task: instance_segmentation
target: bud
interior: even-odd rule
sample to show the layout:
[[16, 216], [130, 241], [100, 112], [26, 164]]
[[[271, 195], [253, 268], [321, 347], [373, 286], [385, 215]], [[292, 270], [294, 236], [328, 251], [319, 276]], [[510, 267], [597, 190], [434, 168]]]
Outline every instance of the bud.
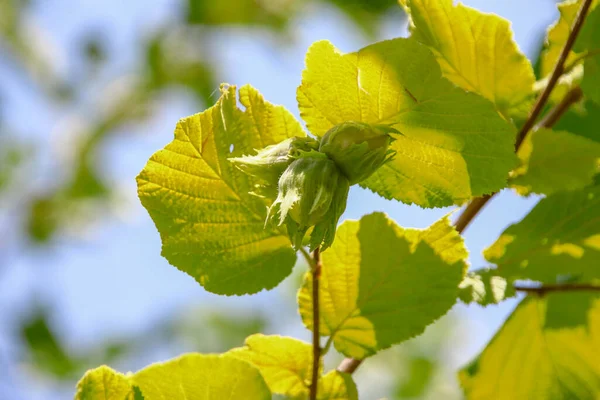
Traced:
[[345, 122], [330, 129], [321, 139], [319, 151], [328, 155], [337, 165], [341, 171], [348, 179], [351, 185], [361, 182], [371, 175], [386, 162], [392, 159], [395, 152], [388, 147], [393, 140], [389, 133], [400, 133], [396, 130], [386, 125], [375, 125], [359, 122]]
[[305, 153], [318, 150], [319, 143], [314, 139], [307, 137], [294, 137], [285, 140], [277, 144], [268, 146], [261, 150], [258, 150], [256, 155], [250, 156], [245, 156], [228, 159], [239, 169], [248, 175], [261, 179], [265, 184], [275, 186], [280, 176], [291, 163], [295, 159], [301, 156]]
[[292, 162], [280, 177], [278, 185], [278, 196], [269, 211], [268, 219], [276, 219], [278, 214], [278, 225], [286, 224], [290, 238], [296, 248], [301, 247], [304, 236], [310, 227], [314, 226], [310, 241], [311, 250], [321, 245], [323, 250], [332, 244], [338, 220], [345, 209], [349, 188], [348, 180], [339, 170], [334, 162], [321, 153], [314, 152]]

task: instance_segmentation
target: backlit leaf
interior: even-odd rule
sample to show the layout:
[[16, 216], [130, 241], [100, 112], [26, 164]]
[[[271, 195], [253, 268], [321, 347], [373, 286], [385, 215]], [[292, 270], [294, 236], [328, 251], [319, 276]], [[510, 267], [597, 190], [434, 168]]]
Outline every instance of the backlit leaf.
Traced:
[[134, 393], [132, 384], [127, 376], [117, 372], [106, 366], [102, 366], [95, 369], [87, 371], [83, 377], [79, 382], [77, 386], [77, 392], [75, 396], [75, 400], [133, 400]]
[[496, 274], [511, 279], [529, 279], [544, 282], [556, 282], [558, 278], [568, 277], [583, 279], [600, 278], [600, 270], [598, 262], [600, 258], [600, 184], [576, 191], [559, 192], [541, 200], [531, 212], [521, 221], [507, 228], [495, 243], [484, 252], [486, 259], [497, 265]]
[[[346, 221], [339, 227], [333, 246], [322, 254], [322, 269], [320, 281], [321, 319], [320, 333], [324, 336], [333, 336], [334, 347], [347, 356], [362, 359], [394, 344], [399, 343], [423, 332], [426, 326], [447, 312], [455, 302], [466, 265], [463, 259], [456, 256], [458, 246], [454, 241], [455, 231], [447, 219], [423, 231], [403, 229], [380, 212], [364, 216], [360, 221]], [[312, 330], [312, 278], [308, 273], [298, 296], [300, 312], [305, 325]]]
[[598, 126], [600, 126], [600, 106], [589, 100], [588, 100], [579, 107], [571, 107], [562, 117], [555, 126], [554, 129], [559, 130], [565, 130], [569, 132], [589, 139], [600, 143], [600, 130], [598, 130]]
[[163, 363], [152, 364], [134, 374], [122, 375], [105, 366], [87, 372], [78, 385], [76, 400], [149, 400], [178, 399], [211, 400], [234, 399], [257, 400], [271, 400], [271, 394], [259, 371], [247, 362], [230, 357], [215, 355], [187, 354]]
[[300, 125], [283, 107], [270, 104], [252, 87], [246, 85], [240, 89], [240, 101], [245, 108], [244, 112], [236, 106], [235, 86], [223, 88], [221, 97], [214, 106], [203, 112], [180, 120], [175, 131], [175, 139], [164, 148], [153, 155], [137, 178], [140, 200], [154, 221], [162, 239], [162, 255], [173, 265], [192, 276], [209, 291], [222, 294], [244, 294], [272, 288], [291, 272], [296, 257], [285, 232], [265, 227], [267, 205], [260, 198], [249, 194], [257, 183], [236, 168], [226, 158], [244, 155], [293, 136], [305, 136]]
[[440, 65], [444, 76], [457, 85], [469, 91], [476, 92], [494, 103], [498, 110], [508, 117], [525, 117], [529, 111], [533, 102], [535, 77], [531, 64], [519, 49], [513, 38], [510, 22], [496, 15], [483, 13], [459, 3], [455, 7], [452, 0], [408, 0], [406, 4], [412, 19], [411, 31], [414, 38], [431, 49]]
[[358, 392], [355, 384], [350, 374], [339, 372], [334, 370], [323, 376], [319, 383], [317, 398], [319, 400], [358, 400]]
[[579, 189], [592, 184], [594, 175], [599, 172], [600, 158], [600, 143], [588, 139], [565, 131], [555, 131], [547, 129], [540, 129], [528, 135], [519, 150], [518, 155], [522, 162], [521, 166], [514, 171], [510, 181], [511, 186], [520, 193], [526, 195], [532, 193], [544, 194], [548, 195], [558, 191]]
[[503, 277], [498, 275], [496, 269], [483, 269], [467, 273], [460, 285], [459, 299], [466, 304], [475, 303], [484, 306], [492, 304], [497, 304], [506, 299], [515, 296], [516, 293], [512, 285], [512, 281], [508, 281]]
[[297, 95], [301, 115], [312, 133], [320, 137], [333, 126], [346, 121], [357, 121], [390, 125], [402, 133], [391, 146], [398, 154], [362, 184], [386, 198], [427, 207], [438, 207], [462, 203], [471, 197], [494, 191], [505, 186], [508, 172], [515, 164], [514, 144], [514, 128], [498, 114], [490, 102], [473, 93], [467, 93], [443, 78], [434, 56], [425, 46], [411, 39], [395, 39], [374, 44], [354, 53], [342, 54], [328, 41], [320, 41], [312, 45], [307, 54], [306, 65]]
[[259, 369], [272, 393], [284, 395], [292, 399], [306, 399], [309, 393], [308, 385], [310, 384], [312, 369], [312, 345], [293, 338], [278, 336], [268, 336], [257, 334], [247, 338], [244, 347], [231, 350], [226, 355], [247, 361]]
[[[540, 64], [540, 75], [545, 78], [537, 84], [539, 86], [545, 86], [548, 78], [553, 70], [566, 43], [582, 3], [582, 0], [566, 0], [557, 5], [559, 12], [559, 18], [548, 30], [545, 47], [541, 55]], [[578, 47], [579, 38], [568, 56], [565, 63], [566, 71], [559, 80], [557, 85], [553, 91], [551, 97], [551, 102], [558, 102], [566, 93], [571, 88], [580, 83], [585, 73], [582, 67], [583, 62], [582, 55], [582, 49]], [[598, 2], [594, 1], [590, 9], [590, 13], [595, 8]], [[590, 23], [589, 19], [584, 25], [584, 29]]]
[[[600, 357], [600, 300], [591, 293], [558, 293], [540, 297], [526, 298], [516, 309], [479, 357], [470, 365], [460, 372], [459, 377], [468, 400], [507, 399], [567, 399], [590, 400], [597, 399], [600, 394], [600, 365], [597, 361]], [[574, 321], [571, 315], [573, 308], [564, 305], [580, 305], [586, 303], [581, 301], [584, 296], [588, 306], [581, 309], [582, 320]]]
[[574, 49], [584, 55], [584, 75], [581, 83], [581, 87], [587, 97], [600, 105], [600, 7], [596, 7], [589, 14], [586, 19], [585, 23], [575, 44]]

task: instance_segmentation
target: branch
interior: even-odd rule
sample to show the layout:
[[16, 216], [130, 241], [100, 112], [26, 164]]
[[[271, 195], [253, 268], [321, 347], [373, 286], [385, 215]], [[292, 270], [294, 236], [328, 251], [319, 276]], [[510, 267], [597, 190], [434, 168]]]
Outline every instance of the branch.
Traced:
[[558, 105], [557, 105], [548, 112], [536, 127], [536, 130], [540, 128], [552, 128], [560, 119], [569, 108], [574, 104], [580, 101], [583, 97], [583, 92], [579, 86], [576, 86], [567, 93]]
[[515, 147], [518, 149], [528, 133], [534, 126], [538, 117], [542, 111], [548, 100], [552, 91], [556, 85], [565, 68], [565, 63], [570, 52], [584, 23], [587, 14], [592, 3], [592, 0], [584, 0], [571, 29], [570, 33], [558, 59], [547, 85], [538, 98], [528, 118], [521, 128], [517, 136]]
[[540, 286], [529, 286], [515, 285], [513, 286], [516, 291], [527, 292], [525, 293], [541, 296], [545, 295], [546, 293], [557, 292], [589, 291], [600, 291], [600, 285], [577, 283], [567, 283], [565, 284], [548, 284]]
[[319, 304], [319, 282], [322, 264], [320, 257], [320, 248], [318, 247], [314, 250], [311, 264], [312, 286], [313, 332], [312, 340], [313, 352], [312, 377], [310, 387], [310, 400], [316, 400], [317, 398], [319, 368], [321, 355], [320, 338], [319, 329], [320, 325]]
[[485, 205], [497, 192], [496, 192], [489, 195], [485, 195], [481, 197], [477, 197], [472, 200], [464, 210], [456, 221], [454, 225], [456, 229], [459, 233], [462, 233], [473, 219], [480, 211]]

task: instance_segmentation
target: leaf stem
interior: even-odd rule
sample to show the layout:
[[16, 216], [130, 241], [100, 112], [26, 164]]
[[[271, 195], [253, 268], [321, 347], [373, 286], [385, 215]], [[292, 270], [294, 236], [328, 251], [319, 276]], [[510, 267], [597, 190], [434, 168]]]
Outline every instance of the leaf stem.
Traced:
[[300, 251], [306, 260], [309, 265], [311, 271], [312, 271], [316, 268], [316, 264], [315, 261], [311, 255], [305, 248], [301, 247], [300, 246]]
[[320, 325], [319, 288], [319, 283], [322, 265], [319, 246], [313, 252], [311, 260], [312, 290], [313, 332], [312, 339], [313, 353], [312, 376], [310, 387], [310, 400], [317, 400], [319, 369], [321, 354], [320, 338], [319, 329]]
[[600, 285], [589, 284], [579, 283], [567, 283], [565, 284], [547, 284], [540, 286], [533, 286], [513, 285], [514, 289], [517, 291], [525, 292], [529, 294], [534, 294], [539, 296], [543, 296], [548, 293], [555, 292], [589, 291], [600, 291]]

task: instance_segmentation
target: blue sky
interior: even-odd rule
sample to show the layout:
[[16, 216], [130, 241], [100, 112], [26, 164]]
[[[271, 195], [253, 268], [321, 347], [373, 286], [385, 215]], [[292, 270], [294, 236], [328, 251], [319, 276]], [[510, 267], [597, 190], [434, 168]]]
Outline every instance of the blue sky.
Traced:
[[[150, 219], [135, 197], [135, 176], [152, 153], [171, 140], [173, 129], [178, 118], [200, 111], [182, 92], [171, 92], [162, 97], [158, 112], [144, 126], [135, 126], [136, 135], [114, 138], [104, 149], [102, 155], [105, 172], [119, 187], [122, 199], [116, 215], [87, 232], [78, 232], [61, 240], [53, 252], [18, 253], [11, 258], [11, 264], [0, 280], [0, 355], [14, 361], [15, 350], [6, 339], [8, 327], [25, 312], [33, 294], [57, 309], [53, 322], [70, 348], [78, 349], [94, 343], [100, 337], [139, 331], [161, 317], [190, 304], [247, 308], [270, 307], [279, 300], [289, 285], [250, 297], [219, 297], [206, 292], [191, 278], [172, 267], [160, 255], [160, 239]], [[271, 102], [284, 105], [298, 117], [294, 91], [299, 83], [306, 49], [315, 40], [328, 39], [343, 51], [353, 51], [369, 43], [332, 9], [314, 9], [294, 23], [292, 45], [262, 33], [222, 32], [214, 36], [213, 48], [223, 50], [212, 55], [219, 66], [220, 78], [232, 84], [252, 84]], [[54, 56], [62, 73], [69, 72], [68, 55], [75, 53], [74, 39], [91, 27], [107, 32], [112, 57], [105, 81], [134, 72], [137, 47], [143, 37], [165, 21], [173, 19], [180, 7], [177, 0], [154, 0], [151, 7], [143, 0], [70, 1], [48, 0], [37, 4], [31, 24], [46, 32], [55, 49]], [[68, 145], [73, 136], [64, 135], [64, 128], [72, 127], [78, 112], [48, 106], [35, 93], [23, 77], [5, 65], [0, 65], [0, 84], [7, 93], [6, 117], [9, 123], [18, 126], [27, 123], [26, 135], [47, 147], [46, 163], [61, 155], [60, 147]], [[464, 3], [487, 12], [493, 12], [511, 20], [517, 42], [527, 55], [535, 53], [542, 30], [557, 16], [552, 0], [469, 0]], [[511, 223], [520, 220], [536, 202], [536, 198], [524, 199], [507, 191], [494, 199], [465, 233], [473, 267], [485, 265], [480, 253]], [[452, 209], [426, 210], [384, 200], [364, 190], [353, 188], [345, 218], [357, 219], [370, 211], [385, 211], [404, 227], [425, 227]], [[454, 312], [468, 320], [471, 332], [467, 350], [456, 358], [457, 367], [477, 354], [514, 306], [514, 302], [510, 301], [500, 306], [487, 308], [456, 306]], [[9, 364], [9, 373], [14, 379], [11, 397], [4, 397], [0, 388], [0, 400], [49, 399], [55, 387], [50, 383], [28, 384], [28, 377], [19, 365]], [[383, 24], [380, 35], [382, 39], [405, 35], [405, 26], [392, 14]], [[282, 328], [287, 333], [309, 340], [308, 331], [303, 329], [299, 320]], [[150, 360], [133, 360], [122, 368], [137, 369]], [[107, 90], [102, 82], [94, 90]], [[91, 106], [83, 101], [82, 109]], [[271, 313], [277, 315], [277, 306]]]

